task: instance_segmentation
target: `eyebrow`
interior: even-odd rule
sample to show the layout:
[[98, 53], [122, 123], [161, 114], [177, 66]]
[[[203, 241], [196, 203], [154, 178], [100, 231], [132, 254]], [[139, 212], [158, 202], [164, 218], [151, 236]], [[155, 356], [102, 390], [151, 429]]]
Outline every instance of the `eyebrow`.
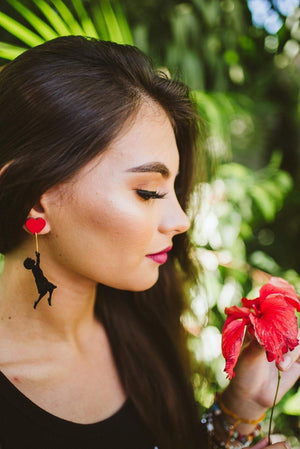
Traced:
[[[150, 163], [142, 164], [142, 165], [128, 169], [127, 168], [126, 172], [154, 172], [159, 173], [166, 179], [170, 177], [170, 171], [166, 165], [160, 162], [152, 162]], [[178, 171], [177, 176], [179, 173]]]

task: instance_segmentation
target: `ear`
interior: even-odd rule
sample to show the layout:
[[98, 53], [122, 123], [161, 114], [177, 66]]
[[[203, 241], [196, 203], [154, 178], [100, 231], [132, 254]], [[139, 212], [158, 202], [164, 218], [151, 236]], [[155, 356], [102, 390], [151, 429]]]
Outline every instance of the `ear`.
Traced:
[[[44, 228], [39, 232], [39, 235], [43, 235], [48, 234], [51, 230], [51, 226], [47, 217], [44, 206], [43, 207], [44, 198], [43, 194], [41, 197], [35, 204], [29, 212], [27, 217], [26, 218], [26, 219], [31, 218], [37, 219], [38, 218], [42, 218], [45, 220], [46, 224]], [[26, 232], [30, 233], [26, 227], [24, 222], [23, 228]]]

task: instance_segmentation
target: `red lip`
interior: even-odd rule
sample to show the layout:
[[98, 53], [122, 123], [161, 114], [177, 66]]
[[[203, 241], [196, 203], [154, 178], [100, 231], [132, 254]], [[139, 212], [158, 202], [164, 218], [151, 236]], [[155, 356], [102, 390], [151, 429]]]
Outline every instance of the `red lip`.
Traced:
[[171, 252], [172, 246], [170, 246], [166, 248], [159, 252], [151, 254], [146, 255], [148, 256], [154, 256], [169, 252], [170, 250]]

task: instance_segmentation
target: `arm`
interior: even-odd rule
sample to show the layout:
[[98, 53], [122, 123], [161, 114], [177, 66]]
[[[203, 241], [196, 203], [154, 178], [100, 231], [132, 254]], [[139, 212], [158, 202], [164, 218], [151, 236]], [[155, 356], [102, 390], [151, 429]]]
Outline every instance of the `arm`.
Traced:
[[36, 251], [35, 250], [36, 258], [36, 265], [39, 266], [40, 262], [40, 253]]

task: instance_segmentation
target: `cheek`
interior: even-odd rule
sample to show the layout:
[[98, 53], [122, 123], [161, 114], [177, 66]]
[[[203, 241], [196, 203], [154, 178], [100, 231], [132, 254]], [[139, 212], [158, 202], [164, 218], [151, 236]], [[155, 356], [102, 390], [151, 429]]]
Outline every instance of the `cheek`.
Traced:
[[97, 195], [81, 195], [71, 199], [65, 207], [57, 208], [57, 219], [51, 239], [51, 249], [53, 258], [61, 272], [83, 277], [112, 287], [126, 290], [141, 291], [149, 288], [157, 281], [158, 273], [157, 266], [145, 256], [153, 250], [157, 229], [157, 214], [151, 205], [140, 202], [130, 192], [108, 197]]
[[138, 203], [138, 201], [133, 201], [132, 197], [125, 195], [121, 197], [117, 195], [108, 199], [104, 198], [99, 198], [96, 204], [90, 205], [93, 207], [88, 207], [86, 211], [86, 218], [88, 218], [89, 225], [93, 232], [100, 235], [112, 243], [116, 241], [126, 246], [132, 239], [137, 243], [147, 243], [149, 237], [154, 231], [153, 216], [152, 219], [144, 205]]
[[119, 265], [122, 261], [132, 259], [133, 261], [142, 257], [148, 252], [151, 244], [151, 240], [156, 229], [153, 214], [147, 204], [140, 203], [130, 192], [127, 194], [110, 196], [109, 198], [99, 194], [89, 195], [81, 195], [71, 201], [68, 207], [69, 213], [65, 214], [62, 208], [62, 212], [67, 220], [69, 215], [70, 224], [67, 234], [63, 233], [68, 244], [69, 249], [73, 247], [77, 254], [88, 253], [95, 259], [105, 256], [107, 263], [111, 266], [115, 264]]

